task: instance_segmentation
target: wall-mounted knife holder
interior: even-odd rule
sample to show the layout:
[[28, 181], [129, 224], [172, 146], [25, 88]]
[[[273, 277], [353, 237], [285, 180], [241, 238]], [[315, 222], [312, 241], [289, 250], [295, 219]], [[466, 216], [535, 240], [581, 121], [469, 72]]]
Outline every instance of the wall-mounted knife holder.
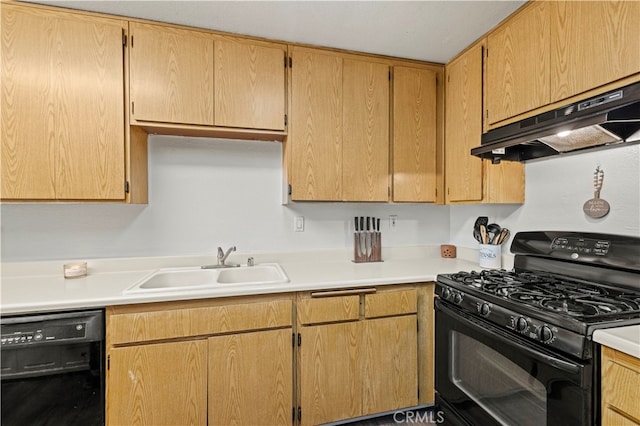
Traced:
[[354, 263], [377, 262], [382, 262], [381, 253], [381, 232], [371, 231], [360, 231], [354, 233]]

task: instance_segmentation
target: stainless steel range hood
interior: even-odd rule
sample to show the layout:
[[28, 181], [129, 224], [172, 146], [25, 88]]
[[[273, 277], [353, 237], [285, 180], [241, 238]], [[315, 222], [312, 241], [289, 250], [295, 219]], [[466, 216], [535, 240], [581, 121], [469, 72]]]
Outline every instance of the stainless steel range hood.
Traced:
[[492, 130], [482, 135], [481, 146], [472, 149], [470, 154], [497, 162], [501, 160], [522, 161], [563, 154], [582, 152], [589, 150], [640, 143], [640, 82], [576, 103], [532, 117]]

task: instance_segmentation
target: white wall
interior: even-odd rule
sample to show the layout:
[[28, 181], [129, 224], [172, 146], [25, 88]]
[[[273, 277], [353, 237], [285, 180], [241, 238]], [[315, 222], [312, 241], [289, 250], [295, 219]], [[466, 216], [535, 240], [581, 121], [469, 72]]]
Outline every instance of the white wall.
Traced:
[[[559, 230], [607, 233], [640, 236], [640, 145], [636, 145], [561, 157], [555, 157], [526, 163], [526, 199], [524, 205], [477, 205], [451, 206], [450, 224], [451, 228], [451, 242], [457, 245], [475, 247], [476, 243], [472, 236], [472, 228], [477, 216], [488, 216], [490, 221], [508, 227], [514, 235], [516, 231], [550, 230]], [[583, 204], [594, 196], [593, 189], [593, 174], [598, 164], [604, 171], [604, 179], [601, 197], [610, 203], [611, 209], [608, 215], [600, 219], [593, 219], [583, 213]]]
[[[149, 145], [149, 204], [144, 206], [113, 204], [2, 204], [2, 261], [80, 258], [199, 254], [215, 253], [216, 247], [236, 245], [240, 252], [304, 250], [351, 247], [351, 220], [356, 215], [383, 217], [383, 245], [388, 246], [450, 243], [466, 247], [477, 247], [471, 231], [476, 216], [483, 215], [515, 232], [523, 230], [570, 230], [612, 233], [640, 236], [640, 145], [526, 163], [526, 203], [522, 205], [466, 205], [444, 206], [353, 203], [297, 203], [281, 206], [282, 148], [280, 143], [200, 139], [152, 136]], [[602, 219], [591, 219], [582, 212], [582, 204], [593, 196], [592, 177], [597, 164], [603, 168], [605, 175], [601, 196], [611, 204], [611, 212]], [[293, 232], [293, 222], [296, 215], [305, 216], [305, 233]], [[387, 217], [391, 214], [399, 215], [396, 230], [389, 230]]]
[[[217, 246], [236, 245], [240, 252], [350, 248], [352, 243], [350, 226], [355, 215], [382, 217], [383, 244], [389, 246], [438, 244], [449, 239], [449, 210], [447, 206], [350, 203], [296, 203], [282, 206], [282, 144], [273, 142], [258, 142], [151, 136], [149, 143], [149, 204], [144, 206], [113, 204], [2, 204], [2, 261], [80, 258], [199, 254], [215, 253]], [[299, 233], [293, 231], [294, 216], [305, 216], [305, 232]], [[392, 214], [399, 215], [395, 230], [388, 230], [388, 216]]]

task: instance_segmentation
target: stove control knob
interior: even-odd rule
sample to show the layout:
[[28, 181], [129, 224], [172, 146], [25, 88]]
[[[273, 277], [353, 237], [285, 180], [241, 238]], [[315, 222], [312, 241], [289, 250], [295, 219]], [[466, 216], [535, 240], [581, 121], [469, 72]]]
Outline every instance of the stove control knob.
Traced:
[[547, 325], [540, 327], [538, 330], [538, 337], [541, 341], [545, 343], [550, 342], [553, 338], [554, 336], [552, 331]]
[[482, 303], [479, 308], [479, 313], [483, 316], [488, 316], [490, 312], [490, 308], [489, 304], [485, 302], [486, 303]]
[[528, 327], [528, 323], [526, 319], [524, 317], [520, 316], [515, 319], [515, 327], [516, 331], [521, 332], [525, 331]]
[[455, 293], [453, 297], [453, 299], [454, 303], [459, 304], [461, 304], [463, 297], [461, 293]]
[[443, 288], [441, 294], [442, 298], [448, 300], [451, 296], [451, 291], [447, 288]]

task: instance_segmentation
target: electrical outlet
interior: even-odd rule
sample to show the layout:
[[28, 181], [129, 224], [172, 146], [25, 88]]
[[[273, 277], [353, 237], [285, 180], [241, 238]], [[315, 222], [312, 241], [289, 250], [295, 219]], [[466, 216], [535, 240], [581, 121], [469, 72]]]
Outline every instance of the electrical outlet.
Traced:
[[296, 216], [294, 219], [294, 231], [297, 232], [304, 232], [304, 216]]
[[390, 229], [394, 229], [395, 228], [397, 223], [398, 217], [397, 215], [390, 215], [389, 218], [389, 225]]

